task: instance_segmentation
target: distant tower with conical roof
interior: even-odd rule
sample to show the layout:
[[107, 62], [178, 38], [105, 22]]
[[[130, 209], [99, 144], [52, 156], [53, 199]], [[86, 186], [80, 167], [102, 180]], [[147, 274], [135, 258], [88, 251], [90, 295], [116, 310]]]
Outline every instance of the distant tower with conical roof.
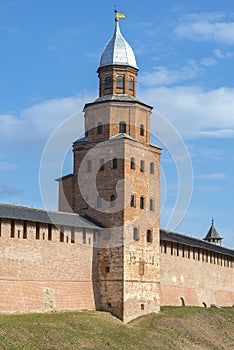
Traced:
[[206, 241], [210, 243], [217, 244], [215, 245], [220, 245], [221, 247], [221, 242], [223, 238], [221, 238], [214, 225], [214, 220], [212, 217], [212, 223], [210, 228], [205, 238], [203, 239]]

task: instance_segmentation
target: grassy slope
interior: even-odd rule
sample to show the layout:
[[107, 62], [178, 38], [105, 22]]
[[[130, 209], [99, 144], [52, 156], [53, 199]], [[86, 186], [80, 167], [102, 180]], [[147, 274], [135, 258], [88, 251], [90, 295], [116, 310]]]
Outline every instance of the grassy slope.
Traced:
[[173, 307], [169, 308], [163, 308], [161, 313], [157, 315], [153, 314], [138, 319], [125, 326], [109, 314], [98, 312], [71, 313], [35, 314], [0, 316], [0, 349], [14, 350], [18, 349], [63, 350], [72, 349], [79, 350], [87, 349], [92, 350], [118, 350], [152, 350], [158, 349], [167, 350], [178, 350], [182, 349], [187, 350], [204, 350], [209, 349], [216, 350], [229, 350], [234, 349], [234, 308], [224, 309], [213, 309], [191, 308], [186, 307], [176, 308]]

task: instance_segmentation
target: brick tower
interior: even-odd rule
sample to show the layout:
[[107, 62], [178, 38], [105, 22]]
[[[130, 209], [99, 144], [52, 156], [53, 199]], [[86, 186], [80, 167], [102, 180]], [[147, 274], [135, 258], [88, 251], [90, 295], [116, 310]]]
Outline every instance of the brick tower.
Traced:
[[160, 200], [160, 149], [150, 144], [150, 117], [152, 108], [136, 99], [137, 74], [138, 70], [134, 53], [132, 49], [121, 34], [118, 21], [124, 15], [116, 11], [116, 25], [114, 35], [107, 44], [103, 52], [98, 70], [100, 86], [99, 98], [93, 102], [86, 104], [84, 108], [85, 126], [85, 136], [73, 143], [74, 159], [74, 173], [64, 177], [60, 180], [59, 211], [72, 211], [98, 223], [103, 226], [103, 231], [98, 240], [98, 266], [99, 308], [111, 312], [125, 322], [141, 315], [159, 311], [159, 254]]

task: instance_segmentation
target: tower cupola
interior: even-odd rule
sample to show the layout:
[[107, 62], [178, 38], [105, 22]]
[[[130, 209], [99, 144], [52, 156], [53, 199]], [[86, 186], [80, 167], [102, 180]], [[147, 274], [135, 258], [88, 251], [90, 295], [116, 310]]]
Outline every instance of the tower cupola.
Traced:
[[212, 217], [212, 223], [210, 228], [205, 238], [203, 239], [206, 241], [210, 243], [217, 244], [215, 245], [220, 245], [221, 247], [221, 241], [222, 239], [218, 233], [214, 225], [214, 220]]
[[125, 39], [121, 33], [119, 25], [119, 18], [125, 18], [125, 14], [115, 11], [116, 14], [115, 19], [116, 22], [115, 31], [112, 37], [106, 45], [102, 54], [98, 71], [100, 82], [100, 91], [99, 96], [110, 95], [128, 95], [136, 98], [136, 78], [138, 70], [135, 55], [133, 50], [129, 44]]

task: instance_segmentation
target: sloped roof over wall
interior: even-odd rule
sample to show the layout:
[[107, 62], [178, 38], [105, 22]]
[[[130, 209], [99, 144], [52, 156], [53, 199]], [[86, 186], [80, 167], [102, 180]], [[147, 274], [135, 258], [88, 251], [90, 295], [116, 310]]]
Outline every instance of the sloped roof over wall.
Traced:
[[209, 250], [234, 257], [234, 250], [222, 247], [205, 241], [188, 236], [181, 234], [172, 232], [167, 230], [161, 229], [160, 232], [160, 239], [166, 241], [178, 243], [199, 248], [201, 248]]
[[85, 228], [90, 229], [99, 229], [101, 228], [88, 220], [82, 217], [77, 214], [52, 211], [48, 211], [44, 210], [18, 206], [12, 205], [0, 204], [0, 218], [5, 218], [31, 221], [34, 222], [38, 222], [51, 224]]

